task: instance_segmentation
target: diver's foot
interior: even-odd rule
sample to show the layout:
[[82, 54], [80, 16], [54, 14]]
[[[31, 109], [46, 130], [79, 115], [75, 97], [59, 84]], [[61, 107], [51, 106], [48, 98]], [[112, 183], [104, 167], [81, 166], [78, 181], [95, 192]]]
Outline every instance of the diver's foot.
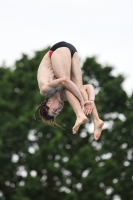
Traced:
[[81, 124], [85, 123], [89, 120], [88, 119], [85, 115], [78, 117], [73, 128], [72, 129], [73, 134], [77, 134], [76, 133], [78, 130]]
[[104, 124], [104, 123], [100, 118], [98, 121], [94, 122], [94, 139], [97, 140], [100, 138], [102, 132], [102, 128]]

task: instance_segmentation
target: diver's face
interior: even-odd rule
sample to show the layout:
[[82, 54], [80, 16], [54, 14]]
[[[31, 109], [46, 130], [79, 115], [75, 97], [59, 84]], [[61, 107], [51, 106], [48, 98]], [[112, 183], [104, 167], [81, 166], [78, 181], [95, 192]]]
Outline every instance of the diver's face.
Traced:
[[56, 117], [61, 111], [63, 109], [64, 103], [63, 101], [55, 100], [51, 101], [53, 102], [48, 102], [47, 105], [49, 107], [48, 114], [51, 116]]

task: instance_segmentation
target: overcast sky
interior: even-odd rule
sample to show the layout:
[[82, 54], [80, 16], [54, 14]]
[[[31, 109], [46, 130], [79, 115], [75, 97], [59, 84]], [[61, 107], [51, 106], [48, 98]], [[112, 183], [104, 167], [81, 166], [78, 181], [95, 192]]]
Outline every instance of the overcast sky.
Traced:
[[82, 61], [88, 56], [97, 56], [97, 61], [104, 65], [109, 64], [115, 68], [114, 74], [123, 73], [127, 78], [124, 84], [124, 88], [129, 95], [133, 90], [133, 37], [133, 0], [60, 0], [3, 0], [0, 5], [0, 66], [5, 61], [7, 66], [11, 66], [16, 60], [21, 58], [22, 53], [32, 56], [35, 51], [44, 49], [48, 46], [60, 41], [66, 41], [72, 43], [77, 49]]

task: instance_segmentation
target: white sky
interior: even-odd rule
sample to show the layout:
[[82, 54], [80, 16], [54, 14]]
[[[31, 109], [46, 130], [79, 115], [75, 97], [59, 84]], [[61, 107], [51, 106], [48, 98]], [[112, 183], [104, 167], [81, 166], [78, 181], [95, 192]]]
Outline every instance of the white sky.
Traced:
[[0, 66], [5, 61], [7, 66], [11, 66], [16, 60], [21, 58], [22, 52], [32, 56], [35, 51], [44, 49], [48, 46], [60, 41], [64, 41], [72, 43], [77, 49], [81, 58], [83, 61], [88, 56], [97, 56], [99, 62], [104, 65], [108, 64], [116, 68], [115, 69], [114, 74], [123, 73], [127, 78], [124, 84], [124, 88], [128, 94], [131, 94], [133, 90], [132, 80], [133, 76], [133, 57], [132, 59], [133, 51], [133, 0], [60, 0], [5, 0], [1, 0], [0, 7]]

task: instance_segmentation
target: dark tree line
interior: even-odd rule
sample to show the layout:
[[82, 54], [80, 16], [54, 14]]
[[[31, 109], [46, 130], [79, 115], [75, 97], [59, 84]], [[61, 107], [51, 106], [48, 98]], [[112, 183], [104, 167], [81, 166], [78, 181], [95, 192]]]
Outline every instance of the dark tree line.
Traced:
[[132, 127], [133, 121], [133, 96], [129, 97], [121, 86], [125, 79], [123, 75], [112, 76], [113, 67], [109, 66], [103, 66], [97, 62], [96, 57], [87, 58], [83, 64], [83, 77], [84, 83], [92, 83], [96, 91], [96, 104], [100, 118], [104, 120], [105, 124], [102, 136], [97, 142], [93, 137], [91, 118], [89, 116], [89, 123], [80, 127], [80, 129], [76, 135], [73, 135], [71, 130], [75, 120], [75, 116], [71, 108], [67, 102], [57, 121], [61, 124], [65, 124], [65, 130], [51, 128], [43, 123], [38, 119], [33, 118], [38, 106], [44, 99], [39, 93], [36, 76], [38, 66], [42, 58], [49, 48], [34, 53], [36, 54], [31, 58], [26, 55], [22, 55], [22, 58], [15, 62], [14, 69], [1, 66], [0, 71], [0, 164], [0, 198], [7, 200], [31, 200], [35, 199], [40, 200], [86, 200], [90, 199], [99, 200], [115, 200], [116, 198], [122, 200], [129, 200], [133, 199], [133, 144], [133, 131]]

